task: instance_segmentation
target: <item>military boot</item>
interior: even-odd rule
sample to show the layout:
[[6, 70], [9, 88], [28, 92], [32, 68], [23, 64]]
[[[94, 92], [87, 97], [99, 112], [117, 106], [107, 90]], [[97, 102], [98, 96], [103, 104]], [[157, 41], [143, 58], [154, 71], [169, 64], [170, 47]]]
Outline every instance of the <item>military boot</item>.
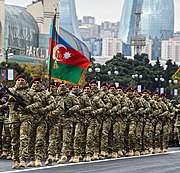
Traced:
[[123, 150], [119, 150], [118, 152], [118, 156], [121, 157], [124, 155], [122, 151]]
[[129, 151], [126, 155], [129, 157], [133, 156], [134, 154], [133, 150], [129, 150]]
[[99, 160], [99, 158], [98, 153], [94, 153], [92, 158], [90, 159], [95, 160]]
[[73, 163], [73, 161], [74, 157], [71, 157], [71, 160], [70, 158], [69, 163]]
[[100, 155], [99, 156], [100, 159], [105, 159], [106, 156], [107, 158], [108, 153], [104, 152], [106, 151], [101, 151]]
[[35, 161], [30, 161], [27, 165], [27, 167], [35, 167]]
[[168, 149], [167, 148], [163, 148], [163, 152], [167, 152]]
[[142, 150], [140, 154], [143, 155], [147, 154], [145, 152], [145, 151], [146, 150]]
[[73, 163], [78, 163], [79, 161], [79, 156], [74, 156]]
[[67, 160], [67, 156], [64, 155], [62, 156], [61, 157], [57, 162], [59, 164], [64, 164]]
[[117, 152], [113, 152], [112, 154], [112, 158], [118, 158], [118, 153]]
[[25, 161], [20, 161], [19, 166], [19, 167], [24, 168], [26, 167], [26, 162]]
[[3, 151], [0, 157], [3, 158], [7, 158], [7, 152], [5, 151]]
[[155, 148], [152, 153], [155, 154], [159, 153], [159, 149], [157, 148]]
[[134, 156], [140, 156], [140, 152], [139, 151], [135, 151]]
[[83, 160], [83, 161], [88, 162], [90, 162], [92, 160], [90, 156], [86, 156]]
[[59, 159], [59, 154], [56, 154], [55, 161], [58, 161]]
[[146, 154], [150, 154], [150, 150], [146, 149], [148, 150], [145, 150], [145, 154], [148, 155]]
[[40, 159], [36, 159], [35, 164], [36, 167], [41, 167], [42, 165], [42, 163]]
[[51, 155], [50, 154], [47, 160], [46, 159], [45, 165], [51, 165], [53, 161], [54, 157]]
[[19, 168], [19, 162], [15, 161], [13, 165], [12, 164], [12, 169], [16, 169]]
[[11, 154], [8, 154], [6, 158], [7, 160], [11, 160], [12, 159]]

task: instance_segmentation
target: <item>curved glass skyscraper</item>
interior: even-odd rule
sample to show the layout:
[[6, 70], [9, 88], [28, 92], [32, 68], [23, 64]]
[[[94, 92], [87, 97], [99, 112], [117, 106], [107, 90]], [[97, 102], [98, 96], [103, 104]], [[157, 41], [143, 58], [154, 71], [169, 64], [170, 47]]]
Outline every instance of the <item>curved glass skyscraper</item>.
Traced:
[[159, 50], [154, 50], [158, 45], [157, 44], [163, 39], [167, 39], [171, 37], [173, 35], [174, 31], [174, 0], [124, 0], [124, 4], [122, 13], [121, 18], [119, 30], [119, 38], [121, 38], [124, 42], [125, 43], [130, 44], [130, 40], [132, 35], [134, 35], [135, 15], [136, 9], [138, 4], [140, 5], [142, 13], [141, 16], [141, 34], [153, 40], [153, 46], [156, 46], [153, 50], [153, 58], [159, 56], [157, 52], [155, 52]]
[[75, 0], [60, 0], [60, 27], [61, 27], [69, 32], [74, 35], [82, 41], [81, 36], [77, 21], [77, 17], [75, 4]]

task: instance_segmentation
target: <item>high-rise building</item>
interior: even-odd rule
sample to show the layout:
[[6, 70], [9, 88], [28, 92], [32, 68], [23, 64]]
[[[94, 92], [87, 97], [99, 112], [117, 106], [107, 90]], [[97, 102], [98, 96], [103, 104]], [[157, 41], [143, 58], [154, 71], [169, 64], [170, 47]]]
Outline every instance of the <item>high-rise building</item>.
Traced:
[[166, 61], [168, 60], [172, 60], [172, 61], [177, 63], [180, 64], [180, 37], [178, 38], [171, 38], [168, 40], [163, 40], [161, 46], [161, 52], [162, 60]]
[[81, 35], [79, 30], [77, 16], [76, 11], [75, 0], [60, 0], [60, 27], [61, 27], [74, 35], [81, 40]]
[[135, 25], [135, 16], [136, 8], [139, 4], [142, 12], [141, 17], [140, 24], [141, 34], [144, 35], [148, 38], [153, 40], [152, 54], [152, 58], [157, 59], [155, 58], [160, 57], [160, 44], [161, 40], [167, 39], [171, 37], [172, 37], [174, 30], [174, 0], [165, 0], [167, 1], [161, 0], [125, 0], [123, 9], [121, 19], [119, 30], [119, 38], [121, 38], [122, 39], [124, 43], [130, 44], [131, 36], [135, 35], [134, 31]]
[[121, 39], [117, 38], [103, 38], [102, 43], [102, 56], [105, 57], [112, 57], [118, 53], [122, 53], [123, 43]]

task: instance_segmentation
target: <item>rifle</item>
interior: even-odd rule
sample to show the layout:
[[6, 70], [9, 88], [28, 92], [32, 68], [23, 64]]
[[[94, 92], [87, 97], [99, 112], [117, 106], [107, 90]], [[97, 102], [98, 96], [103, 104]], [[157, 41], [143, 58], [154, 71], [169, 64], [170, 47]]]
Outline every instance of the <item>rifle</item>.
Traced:
[[16, 101], [14, 108], [15, 111], [17, 111], [17, 110], [20, 105], [25, 108], [27, 105], [26, 106], [25, 101], [22, 96], [14, 94], [5, 86], [4, 87], [5, 91], [10, 95], [14, 97]]

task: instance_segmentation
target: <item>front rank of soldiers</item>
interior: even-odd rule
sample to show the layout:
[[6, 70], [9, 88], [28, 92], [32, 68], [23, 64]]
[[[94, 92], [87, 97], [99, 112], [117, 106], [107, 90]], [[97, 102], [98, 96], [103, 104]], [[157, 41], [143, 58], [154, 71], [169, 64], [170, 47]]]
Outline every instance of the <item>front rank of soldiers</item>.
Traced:
[[0, 85], [0, 150], [1, 158], [11, 159], [15, 162], [12, 166], [13, 169], [29, 167], [39, 167], [43, 165], [41, 160], [45, 159], [45, 165], [50, 165], [54, 162], [61, 164], [66, 162], [75, 163], [82, 161], [89, 162], [93, 160], [126, 156], [137, 156], [152, 153], [160, 153], [167, 152], [170, 138], [172, 138], [171, 134], [179, 134], [180, 127], [179, 114], [180, 104], [173, 106], [164, 93], [159, 95], [157, 91], [151, 94], [149, 90], [145, 89], [139, 94], [136, 87], [134, 88], [129, 87], [123, 91], [122, 86], [116, 87], [114, 83], [109, 85], [104, 81], [98, 90], [98, 84], [95, 80], [85, 84], [81, 89], [79, 85], [74, 85], [70, 88], [62, 82], [51, 82], [47, 88], [42, 85], [41, 77], [37, 77], [32, 80], [30, 85], [28, 85], [25, 74], [21, 74], [16, 77], [16, 82], [15, 86], [9, 89]]

